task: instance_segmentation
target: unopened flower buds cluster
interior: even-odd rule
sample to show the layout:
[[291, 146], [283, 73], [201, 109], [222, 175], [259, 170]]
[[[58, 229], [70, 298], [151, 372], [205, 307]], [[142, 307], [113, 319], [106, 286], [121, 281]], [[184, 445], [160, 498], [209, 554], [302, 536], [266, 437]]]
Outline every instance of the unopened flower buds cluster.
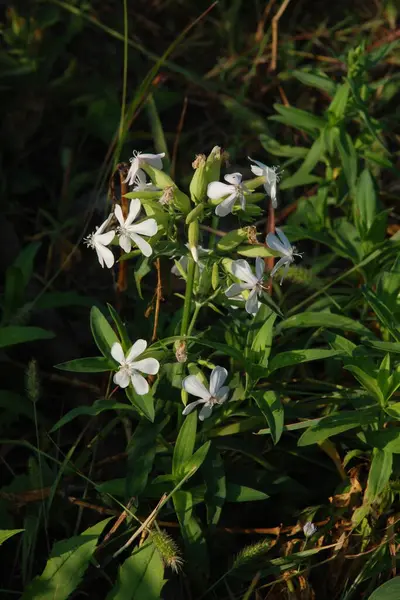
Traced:
[[[266, 287], [264, 281], [264, 259], [255, 254], [254, 270], [246, 259], [230, 260], [229, 276], [232, 282], [224, 291], [219, 284], [218, 263], [214, 263], [211, 269], [205, 269], [205, 264], [215, 247], [207, 248], [201, 245], [201, 223], [206, 217], [213, 216], [213, 228], [204, 227], [205, 231], [213, 232], [219, 219], [233, 213], [247, 217], [258, 213], [254, 204], [265, 195], [253, 191], [262, 185], [274, 209], [277, 205], [278, 185], [281, 173], [277, 167], [270, 167], [249, 157], [251, 170], [256, 178], [245, 182], [241, 172], [230, 173], [224, 176], [224, 182], [220, 181], [221, 164], [224, 158], [219, 147], [215, 147], [208, 156], [198, 155], [192, 165], [195, 170], [189, 188], [189, 196], [179, 189], [172, 179], [162, 171], [164, 154], [145, 154], [134, 152], [125, 182], [132, 188], [126, 196], [130, 201], [128, 214], [124, 215], [122, 208], [118, 203], [104, 223], [85, 239], [85, 243], [96, 251], [100, 266], [111, 268], [116, 260], [111, 248], [117, 245], [127, 254], [135, 248], [146, 257], [150, 257], [153, 251], [153, 238], [157, 234], [156, 240], [167, 234], [170, 241], [176, 243], [175, 265], [171, 272], [180, 277], [187, 278], [190, 261], [195, 265], [196, 278], [195, 293], [200, 293], [213, 287], [213, 298], [222, 290], [227, 302], [240, 301], [250, 316], [258, 312]], [[155, 375], [159, 370], [159, 361], [149, 356], [138, 360], [148, 346], [145, 340], [137, 340], [125, 355], [120, 344], [114, 344], [110, 354], [119, 366], [113, 381], [122, 388], [131, 385], [139, 396], [149, 392], [149, 384], [141, 373]], [[230, 389], [223, 385], [228, 376], [226, 369], [216, 365], [212, 370], [208, 387], [194, 374], [183, 379], [182, 386], [184, 391], [197, 397], [196, 401], [189, 403], [183, 411], [185, 415], [201, 405], [199, 416], [201, 420], [210, 416], [214, 407], [226, 402]], [[283, 267], [282, 282], [295, 256], [300, 256], [281, 229], [276, 228], [275, 232], [269, 232], [264, 242], [272, 255], [280, 258], [267, 277], [272, 277]], [[189, 254], [183, 252], [176, 233], [178, 227], [168, 227], [168, 223], [182, 224], [183, 220], [187, 228], [187, 240], [186, 244]], [[239, 241], [250, 238], [245, 227], [234, 234]], [[253, 226], [251, 242], [257, 244], [255, 230]], [[231, 304], [231, 308], [238, 308], [238, 304]]]

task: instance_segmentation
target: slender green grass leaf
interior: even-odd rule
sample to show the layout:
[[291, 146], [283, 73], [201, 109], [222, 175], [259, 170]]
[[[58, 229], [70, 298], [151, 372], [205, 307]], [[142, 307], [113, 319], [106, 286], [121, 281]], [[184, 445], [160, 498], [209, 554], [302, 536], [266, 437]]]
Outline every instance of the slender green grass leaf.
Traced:
[[25, 530], [23, 529], [14, 529], [12, 530], [0, 530], [0, 545], [1, 545], [8, 539], [19, 533], [23, 532]]
[[336, 350], [326, 349], [319, 349], [311, 349], [287, 351], [274, 356], [269, 363], [269, 371], [271, 372], [281, 368], [292, 366], [306, 362], [334, 357], [339, 354]]
[[135, 409], [129, 404], [124, 404], [120, 402], [115, 402], [111, 400], [105, 400], [98, 400], [91, 406], [80, 406], [73, 409], [65, 415], [51, 428], [50, 433], [55, 432], [66, 424], [79, 416], [96, 416], [102, 412], [108, 410], [121, 410], [134, 411]]
[[334, 435], [369, 424], [373, 424], [378, 422], [378, 414], [373, 408], [372, 410], [352, 411], [344, 411], [334, 415], [330, 415], [319, 420], [319, 422], [307, 429], [298, 440], [298, 446], [306, 446], [324, 441]]
[[81, 535], [57, 542], [54, 546], [49, 559], [42, 574], [31, 582], [22, 595], [21, 600], [31, 600], [40, 598], [40, 600], [66, 600], [74, 591], [80, 583], [87, 568], [96, 547], [99, 536], [110, 519], [109, 518], [98, 523], [85, 531]]
[[226, 501], [229, 502], [241, 503], [242, 502], [249, 502], [265, 500], [269, 498], [267, 494], [261, 491], [242, 485], [234, 483], [227, 482], [226, 489]]
[[102, 372], [114, 370], [116, 366], [114, 362], [113, 364], [111, 357], [110, 359], [103, 357], [89, 357], [69, 361], [55, 365], [55, 368], [66, 371], [75, 372], [90, 372], [88, 373]]
[[370, 171], [368, 169], [364, 169], [361, 174], [357, 183], [354, 201], [354, 211], [355, 223], [357, 224], [361, 237], [364, 238], [371, 227], [377, 214], [377, 202], [374, 184]]
[[294, 158], [301, 158], [306, 156], [309, 150], [309, 149], [304, 147], [294, 146], [282, 145], [272, 137], [266, 136], [268, 135], [260, 134], [260, 140], [261, 144], [266, 151], [274, 156]]
[[376, 293], [371, 289], [365, 286], [362, 289], [363, 296], [371, 307], [384, 327], [388, 329], [398, 343], [400, 340], [400, 326], [394, 315], [392, 310], [388, 307], [382, 299], [378, 297]]
[[313, 87], [321, 90], [325, 92], [330, 96], [333, 97], [337, 89], [337, 85], [334, 81], [324, 74], [323, 70], [318, 70], [318, 72], [311, 72], [303, 70], [293, 70], [292, 75], [302, 83], [307, 86]]
[[350, 88], [348, 83], [343, 83], [337, 87], [336, 93], [332, 101], [327, 110], [335, 116], [338, 121], [342, 119], [345, 113], [346, 108], [349, 96]]
[[131, 348], [132, 344], [131, 340], [130, 340], [125, 326], [116, 310], [109, 304], [107, 304], [107, 307], [116, 327], [121, 340], [121, 344], [125, 353]]
[[270, 117], [270, 120], [278, 121], [302, 131], [311, 132], [316, 132], [321, 130], [328, 124], [324, 118], [316, 116], [309, 112], [289, 106], [288, 107], [280, 104], [274, 104], [274, 108], [282, 117], [275, 117], [277, 116]]
[[183, 477], [192, 471], [192, 475], [197, 471], [204, 461], [206, 457], [210, 447], [211, 441], [208, 441], [199, 448], [189, 459], [183, 466], [179, 473], [179, 478]]
[[179, 490], [173, 494], [172, 498], [179, 523], [186, 550], [185, 555], [186, 559], [187, 568], [192, 579], [198, 582], [199, 584], [204, 582], [204, 578], [208, 578], [209, 570], [209, 560], [206, 542], [203, 533], [199, 524], [193, 513], [193, 501], [192, 494], [187, 491]]
[[0, 348], [33, 341], [54, 338], [54, 333], [39, 327], [23, 326], [10, 326], [12, 325], [0, 328]]
[[350, 331], [364, 336], [371, 337], [372, 335], [369, 329], [368, 329], [358, 321], [353, 320], [348, 317], [328, 312], [316, 312], [306, 311], [295, 315], [284, 320], [277, 325], [276, 330], [276, 335], [278, 335], [284, 330], [292, 328], [325, 327], [330, 328], [339, 329], [343, 331]]
[[206, 485], [206, 491], [204, 497], [207, 513], [207, 522], [209, 526], [216, 526], [219, 522], [226, 497], [226, 480], [223, 460], [220, 453], [213, 445], [210, 450], [202, 466], [202, 472]]
[[164, 569], [160, 553], [152, 542], [148, 541], [140, 547], [136, 548], [130, 557], [126, 559], [119, 569], [117, 581], [114, 587], [109, 593], [106, 598], [108, 600], [160, 600], [162, 588], [164, 584]]
[[375, 378], [367, 373], [357, 364], [351, 364], [347, 361], [344, 366], [345, 369], [350, 371], [366, 390], [383, 406], [385, 401], [384, 396]]

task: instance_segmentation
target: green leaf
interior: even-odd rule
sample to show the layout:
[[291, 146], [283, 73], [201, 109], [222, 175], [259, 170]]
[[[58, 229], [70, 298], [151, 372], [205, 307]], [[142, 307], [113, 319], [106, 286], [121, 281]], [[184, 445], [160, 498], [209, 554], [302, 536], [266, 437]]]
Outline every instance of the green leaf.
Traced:
[[290, 317], [279, 323], [276, 329], [277, 336], [281, 331], [292, 328], [301, 328], [316, 327], [333, 328], [356, 333], [369, 337], [372, 335], [369, 329], [367, 328], [359, 322], [344, 316], [328, 312], [315, 312], [307, 311]]
[[203, 463], [202, 472], [206, 485], [206, 492], [204, 496], [207, 512], [207, 522], [209, 526], [216, 526], [220, 519], [226, 496], [226, 481], [224, 465], [221, 455], [213, 445]]
[[131, 348], [132, 344], [130, 340], [125, 326], [116, 310], [109, 304], [106, 305], [117, 329], [121, 342], [121, 344], [125, 353]]
[[132, 404], [139, 412], [139, 413], [144, 415], [149, 421], [154, 422], [155, 413], [154, 402], [154, 398], [151, 392], [144, 395], [138, 395], [131, 384], [125, 389], [126, 396]]
[[321, 181], [321, 178], [314, 175], [312, 175], [301, 170], [299, 170], [291, 176], [287, 177], [281, 182], [279, 187], [283, 190], [301, 186], [305, 186], [313, 184]]
[[361, 411], [343, 411], [340, 413], [328, 416], [321, 419], [317, 423], [306, 430], [298, 440], [298, 446], [306, 446], [322, 442], [331, 436], [366, 425], [375, 423], [379, 420], [376, 411], [372, 410], [363, 410]]
[[[210, 447], [211, 442], [209, 440], [199, 448], [189, 459], [182, 467], [178, 472], [179, 473], [178, 478], [179, 479], [183, 477], [192, 471], [193, 471], [192, 475], [197, 471], [204, 461], [206, 457]], [[196, 414], [195, 412], [190, 414]]]
[[363, 286], [362, 291], [364, 297], [384, 327], [388, 329], [395, 339], [396, 341], [400, 342], [400, 329], [393, 312], [372, 289], [365, 286]]
[[394, 577], [394, 578], [386, 582], [373, 592], [371, 596], [369, 596], [368, 600], [398, 600], [400, 597], [400, 577]]
[[364, 238], [371, 227], [377, 213], [377, 202], [374, 184], [370, 173], [368, 169], [364, 169], [361, 174], [357, 183], [354, 201], [354, 218], [362, 238]]
[[294, 350], [281, 353], [272, 358], [269, 364], [269, 371], [271, 372], [278, 369], [299, 364], [306, 362], [334, 357], [339, 354], [336, 350], [326, 349], [317, 349]]
[[368, 444], [375, 448], [378, 448], [382, 450], [396, 454], [400, 454], [400, 430], [397, 428], [392, 428], [388, 429], [384, 429], [375, 431], [370, 431], [365, 434], [366, 439]]
[[251, 244], [247, 245], [241, 245], [236, 249], [237, 253], [243, 256], [254, 258], [258, 256], [263, 257], [269, 257], [274, 255], [267, 247], [261, 244]]
[[275, 139], [264, 134], [260, 134], [260, 140], [261, 144], [266, 151], [274, 156], [286, 157], [293, 158], [301, 158], [306, 156], [309, 149], [305, 147], [282, 145], [278, 143]]
[[270, 390], [262, 394], [255, 394], [254, 398], [260, 410], [264, 416], [270, 428], [273, 441], [276, 446], [283, 432], [284, 418], [284, 412], [282, 404], [276, 392]]
[[101, 399], [103, 400], [98, 400], [91, 406], [80, 406], [71, 410], [65, 415], [51, 428], [50, 433], [56, 431], [69, 422], [79, 416], [96, 416], [102, 412], [108, 410], [121, 410], [134, 411], [135, 409], [129, 404], [125, 404], [107, 399], [107, 400]]
[[33, 242], [24, 248], [17, 257], [13, 264], [13, 266], [19, 270], [22, 274], [23, 286], [26, 287], [30, 280], [32, 275], [33, 269], [34, 260], [39, 249], [42, 243], [38, 242]]
[[40, 598], [40, 600], [66, 600], [74, 591], [80, 583], [95, 550], [99, 536], [110, 519], [110, 517], [98, 523], [81, 534], [55, 543], [42, 575], [34, 579], [24, 591], [21, 600], [31, 600]]
[[325, 75], [323, 71], [313, 72], [294, 70], [291, 74], [302, 83], [307, 86], [313, 87], [319, 89], [326, 92], [329, 96], [333, 97], [337, 88], [337, 84]]
[[338, 86], [334, 97], [332, 101], [327, 110], [335, 116], [338, 122], [344, 116], [349, 96], [350, 88], [348, 83], [345, 83]]
[[295, 108], [291, 106], [287, 107], [280, 104], [274, 104], [274, 109], [282, 116], [280, 117], [274, 116], [269, 119], [280, 122], [300, 130], [308, 132], [313, 132], [322, 130], [327, 123], [325, 119], [317, 116], [309, 112]]
[[33, 341], [38, 340], [55, 338], [55, 334], [52, 332], [38, 327], [24, 326], [10, 326], [12, 325], [0, 328], [0, 348]]
[[350, 371], [361, 384], [379, 403], [382, 407], [384, 405], [385, 399], [383, 394], [375, 378], [367, 373], [357, 364], [352, 364], [347, 362], [343, 365], [345, 369]]
[[343, 170], [350, 190], [354, 190], [357, 177], [357, 155], [351, 137], [342, 127], [341, 129], [339, 137], [335, 139], [341, 160]]
[[115, 363], [108, 359], [104, 357], [90, 357], [86, 358], [76, 359], [55, 365], [55, 368], [66, 371], [75, 372], [103, 372], [113, 370], [115, 369]]
[[160, 600], [162, 588], [165, 582], [164, 577], [164, 569], [162, 560], [160, 555], [154, 544], [150, 540], [141, 546], [135, 549], [130, 557], [119, 567], [117, 582], [106, 598], [106, 600]]
[[393, 458], [393, 454], [388, 451], [375, 448], [373, 452], [373, 458], [370, 469], [368, 479], [367, 488], [365, 492], [364, 501], [370, 503], [374, 502], [388, 484], [392, 472]]
[[10, 266], [6, 272], [4, 291], [2, 322], [6, 323], [10, 321], [12, 316], [17, 313], [23, 303], [25, 289], [24, 288], [23, 275], [20, 269], [14, 266]]
[[195, 410], [186, 416], [177, 438], [173, 454], [172, 465], [172, 474], [177, 479], [181, 479], [183, 476], [185, 466], [193, 454], [197, 428], [197, 414]]
[[128, 466], [126, 480], [126, 494], [127, 498], [138, 497], [141, 495], [147, 484], [149, 474], [152, 470], [157, 448], [156, 440], [163, 428], [170, 419], [167, 417], [159, 422], [153, 423], [143, 419], [137, 426], [127, 448], [128, 460]]
[[248, 235], [246, 229], [243, 228], [231, 231], [219, 239], [216, 246], [219, 251], [224, 252], [228, 252], [240, 245], [243, 241], [247, 239]]
[[249, 502], [265, 500], [270, 497], [265, 493], [246, 486], [234, 483], [227, 482], [226, 491], [226, 501], [238, 503], [245, 502]]
[[19, 533], [25, 531], [24, 529], [15, 529], [11, 530], [0, 530], [0, 545], [2, 545], [6, 540]]
[[[317, 163], [324, 160], [325, 144], [324, 137], [322, 133], [314, 142], [309, 150], [306, 157], [297, 173], [303, 175], [310, 173]], [[292, 176], [292, 179], [295, 178], [296, 174]]]
[[192, 494], [188, 491], [179, 490], [173, 494], [172, 498], [179, 523], [186, 550], [185, 555], [187, 568], [192, 578], [200, 584], [204, 583], [204, 578], [208, 578], [209, 570], [209, 561], [206, 543], [203, 533], [199, 524], [193, 513], [193, 501]]
[[257, 355], [257, 359], [258, 364], [267, 367], [272, 346], [273, 328], [277, 316], [275, 313], [271, 312], [255, 336], [251, 346], [252, 354], [253, 352]]
[[93, 337], [96, 344], [100, 351], [106, 358], [110, 357], [111, 348], [114, 343], [119, 341], [115, 333], [105, 317], [97, 307], [93, 306], [90, 313], [90, 324]]

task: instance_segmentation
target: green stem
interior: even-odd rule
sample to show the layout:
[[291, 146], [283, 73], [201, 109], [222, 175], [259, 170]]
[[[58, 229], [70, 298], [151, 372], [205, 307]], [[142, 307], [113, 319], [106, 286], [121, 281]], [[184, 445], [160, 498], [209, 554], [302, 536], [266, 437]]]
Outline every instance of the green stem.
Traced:
[[[219, 218], [219, 217], [214, 214], [212, 218], [212, 229], [217, 230], [218, 230]], [[209, 246], [210, 249], [213, 249], [215, 247], [216, 241], [216, 233], [212, 233], [210, 237]]]
[[193, 257], [188, 257], [188, 264], [186, 284], [186, 288], [182, 319], [181, 328], [181, 336], [186, 336], [188, 333], [190, 315], [192, 299], [195, 273], [196, 268], [196, 264], [192, 258]]
[[193, 313], [191, 321], [187, 331], [187, 336], [189, 336], [191, 335], [197, 319], [199, 313], [202, 307], [202, 304], [198, 303], [196, 303], [194, 312]]

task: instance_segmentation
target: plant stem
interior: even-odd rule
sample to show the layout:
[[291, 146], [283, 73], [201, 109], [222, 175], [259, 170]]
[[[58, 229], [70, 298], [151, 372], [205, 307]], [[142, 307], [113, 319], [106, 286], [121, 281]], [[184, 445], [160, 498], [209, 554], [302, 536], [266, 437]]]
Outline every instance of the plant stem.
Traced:
[[184, 303], [182, 320], [181, 327], [181, 336], [186, 336], [188, 333], [190, 315], [192, 299], [195, 272], [196, 268], [196, 264], [192, 258], [193, 257], [188, 257], [188, 265], [185, 298]]
[[191, 321], [187, 331], [187, 336], [189, 336], [191, 335], [197, 319], [199, 313], [202, 307], [202, 304], [198, 303], [196, 303], [194, 312], [193, 313]]

